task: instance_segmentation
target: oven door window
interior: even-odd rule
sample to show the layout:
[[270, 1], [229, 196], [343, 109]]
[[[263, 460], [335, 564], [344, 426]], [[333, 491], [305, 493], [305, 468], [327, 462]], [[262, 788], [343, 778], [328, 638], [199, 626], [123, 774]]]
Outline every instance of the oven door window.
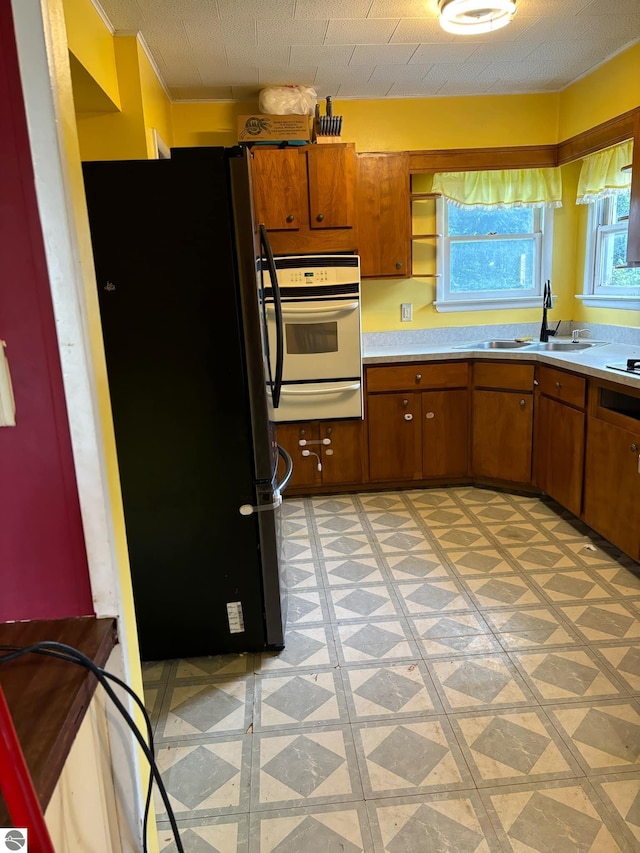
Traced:
[[316, 323], [285, 322], [286, 344], [286, 353], [293, 355], [334, 353], [338, 351], [338, 324], [335, 320]]

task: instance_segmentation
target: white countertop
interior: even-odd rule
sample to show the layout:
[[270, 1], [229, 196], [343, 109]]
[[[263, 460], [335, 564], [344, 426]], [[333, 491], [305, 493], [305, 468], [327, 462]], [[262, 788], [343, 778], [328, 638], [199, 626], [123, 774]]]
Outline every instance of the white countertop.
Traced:
[[640, 358], [640, 346], [609, 343], [601, 344], [584, 350], [565, 353], [549, 351], [541, 352], [527, 348], [486, 350], [482, 349], [473, 349], [471, 340], [469, 347], [463, 349], [459, 343], [449, 345], [405, 344], [384, 346], [367, 344], [366, 337], [363, 344], [363, 361], [365, 365], [415, 362], [419, 361], [468, 360], [474, 358], [538, 362], [569, 370], [591, 377], [608, 380], [640, 390], [640, 376], [608, 368], [607, 365], [626, 362], [628, 358]]

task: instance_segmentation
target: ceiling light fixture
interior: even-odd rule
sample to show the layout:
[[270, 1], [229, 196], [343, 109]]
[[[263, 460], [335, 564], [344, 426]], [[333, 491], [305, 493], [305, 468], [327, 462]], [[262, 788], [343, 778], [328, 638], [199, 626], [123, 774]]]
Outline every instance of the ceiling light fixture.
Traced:
[[440, 25], [445, 31], [456, 34], [474, 35], [493, 31], [506, 26], [512, 19], [516, 12], [516, 3], [511, 0], [440, 0]]

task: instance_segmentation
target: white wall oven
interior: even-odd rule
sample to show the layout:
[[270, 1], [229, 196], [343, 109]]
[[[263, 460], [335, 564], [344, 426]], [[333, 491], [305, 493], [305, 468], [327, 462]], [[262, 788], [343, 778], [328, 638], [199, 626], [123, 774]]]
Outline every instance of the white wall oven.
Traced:
[[275, 422], [362, 417], [362, 367], [359, 257], [355, 255], [317, 255], [313, 256], [285, 256], [272, 259], [277, 275], [277, 284], [273, 284], [273, 275], [264, 279], [263, 296], [269, 348], [269, 362], [276, 367], [280, 364], [281, 381], [277, 383], [279, 399], [271, 414]]

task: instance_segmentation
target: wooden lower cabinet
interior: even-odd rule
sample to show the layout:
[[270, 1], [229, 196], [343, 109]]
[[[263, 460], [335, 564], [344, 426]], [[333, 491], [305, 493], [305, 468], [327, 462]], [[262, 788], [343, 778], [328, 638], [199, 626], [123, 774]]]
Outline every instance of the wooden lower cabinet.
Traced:
[[585, 414], [587, 383], [585, 378], [562, 369], [540, 364], [536, 369], [537, 387], [535, 402], [534, 469], [534, 484], [577, 516], [581, 515], [584, 465], [586, 418]]
[[586, 450], [584, 493], [584, 520], [591, 527], [636, 560], [640, 558], [640, 430], [632, 432], [591, 416], [588, 423]]
[[527, 484], [531, 483], [533, 423], [533, 394], [516, 391], [474, 389], [472, 403], [472, 449], [471, 458], [472, 472], [475, 477]]
[[468, 394], [466, 389], [405, 393], [373, 394], [368, 397], [367, 417], [369, 446], [369, 477], [371, 481], [396, 481], [465, 477], [468, 473]]
[[283, 423], [277, 425], [277, 441], [293, 458], [293, 473], [288, 489], [292, 490], [309, 488], [310, 492], [315, 488], [337, 485], [358, 485], [364, 483], [363, 440], [363, 421], [350, 419], [331, 421], [310, 421], [295, 423]]
[[408, 481], [421, 478], [422, 468], [421, 394], [417, 392], [412, 393], [403, 392], [399, 393], [377, 394], [368, 396], [367, 407], [368, 441], [369, 447], [369, 477], [371, 481]]
[[585, 413], [542, 395], [536, 399], [535, 462], [535, 482], [538, 487], [575, 515], [580, 516], [582, 508], [582, 494], [585, 444]]
[[469, 411], [468, 392], [465, 388], [458, 390], [426, 391], [421, 394], [422, 432], [422, 476], [426, 478], [464, 477], [468, 475], [469, 463]]

